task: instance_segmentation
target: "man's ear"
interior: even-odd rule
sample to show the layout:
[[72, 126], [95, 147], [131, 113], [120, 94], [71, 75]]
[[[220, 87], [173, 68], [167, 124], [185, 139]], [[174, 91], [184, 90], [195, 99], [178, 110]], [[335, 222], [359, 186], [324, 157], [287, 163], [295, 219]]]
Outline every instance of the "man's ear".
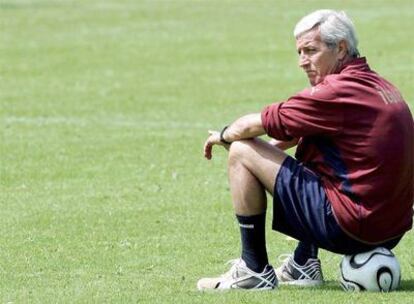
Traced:
[[346, 56], [348, 52], [348, 46], [346, 41], [345, 40], [341, 40], [338, 44], [338, 54], [339, 60], [343, 60]]

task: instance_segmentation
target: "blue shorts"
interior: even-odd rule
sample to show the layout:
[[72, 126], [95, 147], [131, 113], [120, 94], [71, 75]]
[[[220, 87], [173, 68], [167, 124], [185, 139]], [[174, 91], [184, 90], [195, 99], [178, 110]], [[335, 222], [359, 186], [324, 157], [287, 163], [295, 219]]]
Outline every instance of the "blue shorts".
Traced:
[[311, 170], [290, 156], [283, 163], [275, 181], [274, 189], [273, 208], [273, 219], [272, 228], [305, 243], [314, 245], [332, 252], [343, 254], [354, 254], [360, 252], [367, 251], [379, 246], [391, 249], [397, 245], [401, 238], [400, 237], [384, 243], [375, 245], [363, 243], [352, 238], [344, 233], [334, 217], [331, 205], [322, 186], [321, 178]]

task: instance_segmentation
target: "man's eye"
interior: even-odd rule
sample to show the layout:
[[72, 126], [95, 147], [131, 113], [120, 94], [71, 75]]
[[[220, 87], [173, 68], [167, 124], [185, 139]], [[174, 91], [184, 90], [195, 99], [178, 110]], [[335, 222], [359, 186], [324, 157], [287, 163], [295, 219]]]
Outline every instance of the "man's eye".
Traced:
[[313, 54], [317, 52], [317, 49], [315, 48], [306, 48], [302, 50], [298, 50], [297, 52], [299, 56], [302, 54]]

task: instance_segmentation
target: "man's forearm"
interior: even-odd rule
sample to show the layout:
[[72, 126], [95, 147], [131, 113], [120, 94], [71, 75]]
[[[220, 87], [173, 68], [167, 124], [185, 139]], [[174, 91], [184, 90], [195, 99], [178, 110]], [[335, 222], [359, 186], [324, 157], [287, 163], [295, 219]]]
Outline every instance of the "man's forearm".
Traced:
[[263, 135], [266, 133], [262, 125], [261, 117], [261, 113], [255, 113], [253, 114], [249, 114], [241, 117], [232, 123], [225, 131], [222, 135], [223, 139], [227, 142], [231, 142], [243, 139], [251, 138]]

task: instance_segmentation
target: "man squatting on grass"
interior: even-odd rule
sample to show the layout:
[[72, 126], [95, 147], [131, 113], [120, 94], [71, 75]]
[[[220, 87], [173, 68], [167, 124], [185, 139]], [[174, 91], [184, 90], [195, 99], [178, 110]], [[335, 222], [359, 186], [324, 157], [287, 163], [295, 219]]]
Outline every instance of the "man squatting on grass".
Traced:
[[[233, 261], [231, 269], [221, 277], [200, 279], [197, 285], [199, 290], [240, 288], [249, 289], [271, 289], [277, 287], [277, 282], [305, 286], [314, 286], [324, 282], [318, 257], [318, 247], [339, 254], [353, 254], [369, 250], [380, 246], [392, 249], [398, 244], [402, 237], [412, 226], [414, 192], [414, 126], [412, 114], [397, 89], [370, 69], [364, 57], [359, 57], [355, 31], [352, 23], [345, 13], [328, 10], [320, 10], [307, 15], [296, 25], [294, 33], [300, 66], [307, 75], [312, 86], [294, 95], [286, 101], [269, 105], [262, 112], [241, 117], [220, 132], [210, 131], [204, 147], [204, 156], [211, 160], [213, 145], [220, 145], [229, 150], [228, 163], [228, 173], [233, 205], [240, 226], [242, 250], [241, 258]], [[293, 254], [276, 270], [269, 264], [265, 241], [265, 227], [266, 191], [273, 195], [273, 229], [300, 240]], [[282, 151], [297, 144], [295, 159]], [[265, 134], [275, 139], [269, 143], [257, 137]]]

